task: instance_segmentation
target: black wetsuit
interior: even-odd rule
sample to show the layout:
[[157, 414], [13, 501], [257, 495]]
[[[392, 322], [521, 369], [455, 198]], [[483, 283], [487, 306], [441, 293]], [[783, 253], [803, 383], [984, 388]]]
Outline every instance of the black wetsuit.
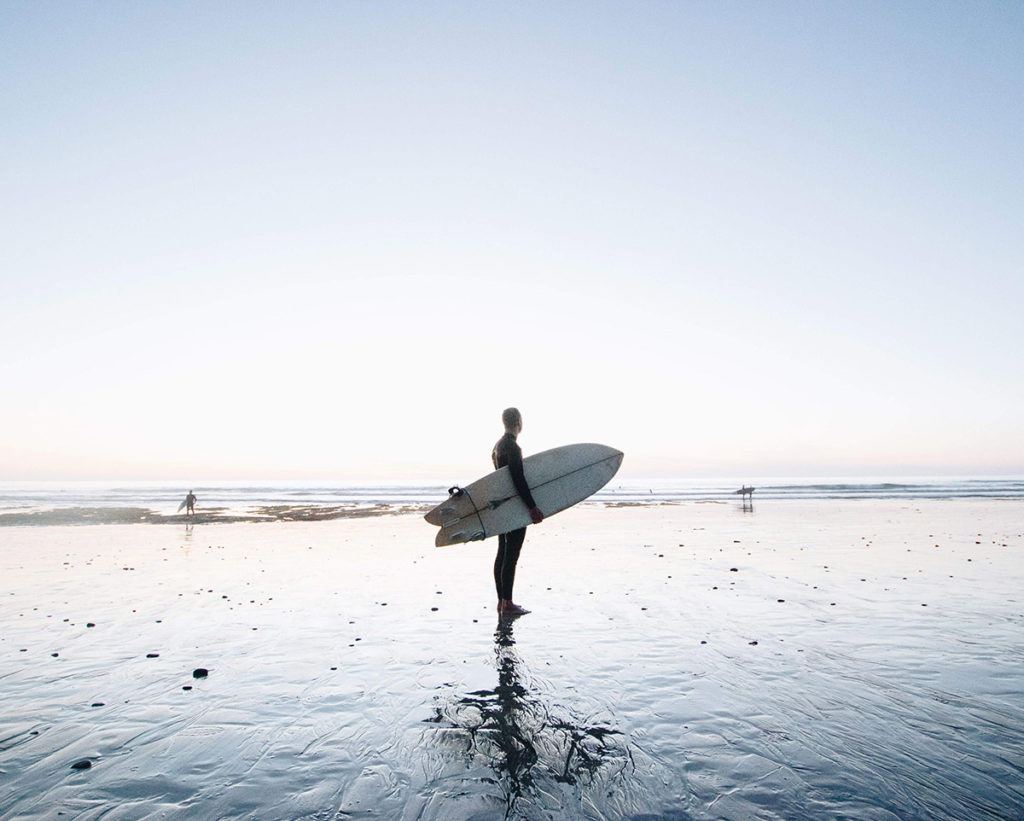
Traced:
[[[524, 527], [499, 536], [499, 545], [494, 566], [494, 577], [499, 600], [511, 600], [517, 562], [526, 534], [526, 528]], [[492, 461], [496, 469], [507, 466], [518, 494], [529, 509], [533, 509], [536, 505], [526, 481], [522, 464], [522, 453], [513, 434], [506, 433], [497, 442], [492, 452]]]

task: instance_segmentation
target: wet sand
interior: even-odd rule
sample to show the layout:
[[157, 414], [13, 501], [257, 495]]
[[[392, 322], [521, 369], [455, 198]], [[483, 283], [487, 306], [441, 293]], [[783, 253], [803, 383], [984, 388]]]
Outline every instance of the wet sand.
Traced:
[[433, 505], [411, 503], [403, 504], [376, 503], [372, 504], [347, 503], [334, 505], [326, 504], [262, 504], [247, 506], [246, 510], [240, 511], [228, 507], [202, 506], [191, 514], [179, 513], [170, 514], [143, 507], [71, 507], [19, 512], [0, 513], [0, 527], [99, 524], [176, 524], [180, 525], [262, 523], [276, 521], [322, 521], [345, 518], [360, 518], [409, 513], [426, 513]]
[[309, 522], [11, 527], [0, 532], [0, 787], [2, 818], [476, 819], [1021, 818], [1024, 793], [1024, 504], [1014, 501], [832, 501], [714, 504], [575, 508], [529, 530], [515, 596], [534, 612], [502, 625], [493, 611], [493, 541], [435, 550], [432, 529], [415, 514]]

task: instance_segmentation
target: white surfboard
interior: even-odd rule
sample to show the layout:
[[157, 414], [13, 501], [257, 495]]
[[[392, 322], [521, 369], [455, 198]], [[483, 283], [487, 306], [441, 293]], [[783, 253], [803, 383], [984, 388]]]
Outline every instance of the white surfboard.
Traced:
[[[478, 540], [508, 532], [531, 524], [530, 513], [516, 491], [508, 468], [504, 467], [462, 488], [453, 488], [448, 499], [427, 513], [425, 517], [427, 522], [441, 528], [436, 537], [435, 546], [442, 546]], [[538, 508], [547, 517], [583, 501], [604, 486], [615, 475], [623, 459], [623, 452], [601, 444], [575, 444], [558, 447], [526, 457], [523, 461], [524, 475]]]
[[177, 509], [177, 512], [179, 512], [186, 507], [187, 503], [187, 499], [184, 499], [179, 505]]

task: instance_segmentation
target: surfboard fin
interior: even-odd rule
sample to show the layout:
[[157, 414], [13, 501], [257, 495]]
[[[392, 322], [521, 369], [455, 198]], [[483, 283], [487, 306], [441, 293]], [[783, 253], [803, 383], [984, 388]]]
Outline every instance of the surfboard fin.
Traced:
[[473, 541], [482, 540], [487, 536], [483, 530], [477, 530], [466, 536], [466, 531], [460, 531], [450, 534], [448, 543], [453, 544]]

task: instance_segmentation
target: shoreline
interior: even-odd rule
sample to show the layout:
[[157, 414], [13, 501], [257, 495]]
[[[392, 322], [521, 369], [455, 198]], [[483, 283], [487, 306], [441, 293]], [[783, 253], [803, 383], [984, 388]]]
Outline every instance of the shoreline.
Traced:
[[426, 512], [432, 506], [424, 504], [382, 504], [371, 505], [257, 505], [242, 513], [226, 507], [200, 508], [194, 515], [162, 513], [151, 508], [131, 507], [84, 508], [78, 507], [16, 513], [0, 513], [0, 528], [25, 526], [30, 527], [130, 524], [174, 525], [267, 523], [272, 522], [328, 521], [338, 519], [389, 516]]
[[[310, 522], [398, 516], [422, 516], [439, 502], [397, 502], [322, 504], [267, 504], [249, 505], [241, 509], [224, 506], [200, 508], [191, 517], [181, 513], [166, 514], [152, 508], [129, 506], [90, 507], [69, 507], [21, 512], [0, 513], [0, 529], [12, 527], [31, 527], [144, 524], [152, 525], [243, 524], [286, 522]], [[1024, 500], [1017, 497], [986, 496], [914, 497], [878, 497], [825, 496], [818, 498], [767, 498], [744, 502], [734, 499], [715, 499], [587, 500], [577, 505], [578, 509], [655, 509], [707, 505], [728, 507], [752, 514], [758, 509], [778, 508], [785, 509], [804, 504], [825, 503], [835, 505], [858, 504], [894, 504], [907, 505], [959, 503], [1022, 504]]]

